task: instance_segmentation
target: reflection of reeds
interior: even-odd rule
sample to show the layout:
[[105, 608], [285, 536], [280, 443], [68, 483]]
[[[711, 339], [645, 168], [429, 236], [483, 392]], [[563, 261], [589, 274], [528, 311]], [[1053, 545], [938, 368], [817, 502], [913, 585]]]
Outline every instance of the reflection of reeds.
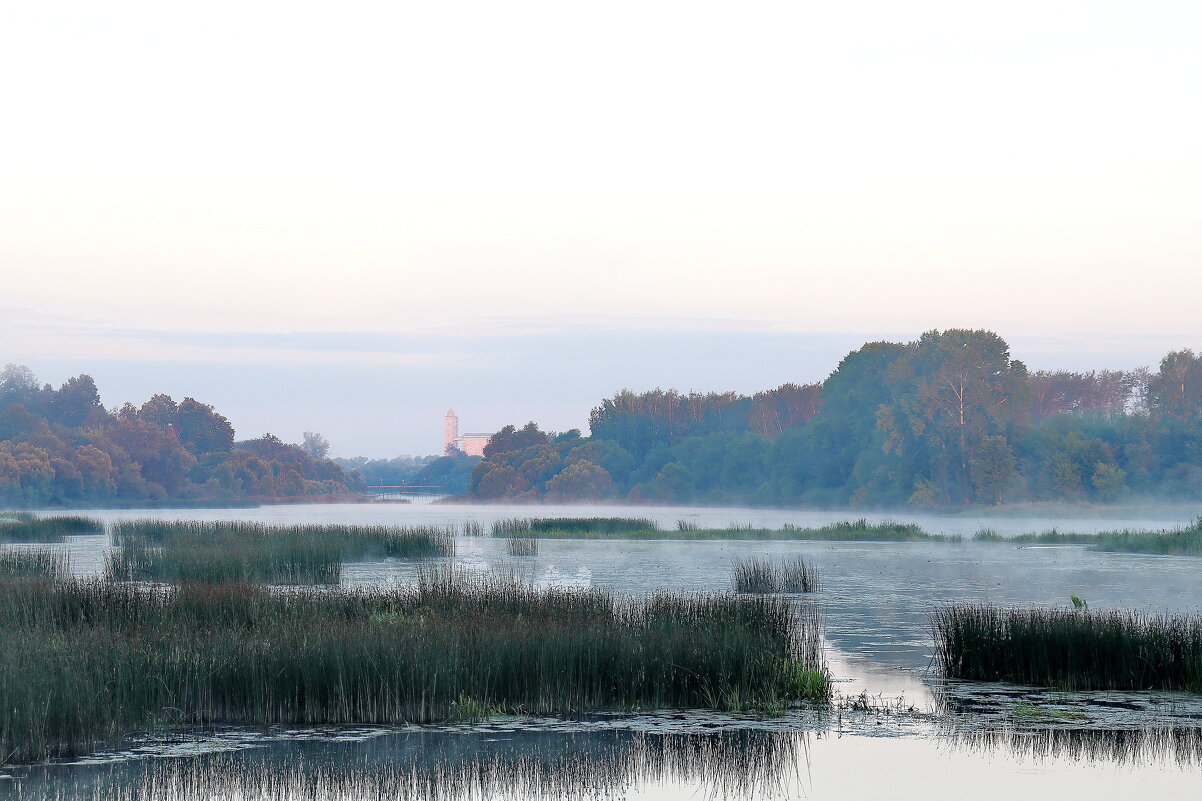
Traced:
[[61, 542], [65, 536], [100, 534], [104, 533], [104, 524], [97, 519], [74, 515], [65, 515], [41, 517], [28, 513], [6, 513], [6, 517], [0, 518], [0, 541], [15, 542]]
[[1186, 768], [1195, 768], [1202, 764], [1202, 727], [1156, 727], [1137, 729], [1068, 728], [1060, 726], [1043, 726], [1031, 728], [1010, 727], [999, 729], [952, 729], [944, 733], [958, 746], [966, 750], [986, 753], [1004, 749], [1019, 758], [1036, 762], [1051, 760], [1128, 765], [1175, 763]]
[[804, 593], [817, 592], [819, 585], [819, 574], [816, 566], [808, 562], [801, 556], [787, 557], [778, 565], [765, 558], [754, 557], [747, 560], [737, 560], [733, 570], [733, 579], [736, 592], [743, 593]]
[[21, 762], [70, 753], [154, 722], [260, 724], [436, 722], [457, 716], [459, 708], [542, 714], [570, 714], [601, 709], [668, 708], [776, 709], [796, 699], [829, 697], [829, 683], [822, 666], [817, 612], [810, 607], [798, 613], [786, 599], [661, 593], [627, 600], [600, 589], [566, 590], [475, 576], [447, 567], [423, 570], [417, 587], [280, 592], [258, 586], [186, 584], [176, 589], [91, 581], [0, 580], [0, 751]]
[[102, 798], [114, 801], [162, 801], [166, 799], [311, 799], [323, 801], [359, 801], [364, 798], [421, 801], [504, 799], [581, 799], [620, 798], [645, 786], [683, 784], [690, 796], [716, 799], [785, 798], [807, 751], [806, 735], [793, 732], [735, 730], [701, 734], [663, 734], [623, 731], [551, 733], [517, 729], [500, 738], [477, 734], [434, 732], [380, 736], [367, 743], [330, 743], [308, 740], [303, 751], [261, 749], [169, 759], [133, 760], [74, 774], [57, 771], [49, 781], [22, 780], [22, 798], [28, 801], [64, 801], [68, 798]]
[[199, 581], [209, 582], [240, 581], [285, 584], [330, 584], [339, 582], [342, 562], [390, 558], [417, 559], [455, 554], [454, 534], [439, 526], [407, 526], [301, 525], [273, 526], [241, 521], [214, 522], [146, 520], [113, 524], [113, 536], [120, 549], [106, 556], [106, 576], [119, 580]]
[[65, 578], [70, 572], [68, 555], [62, 551], [46, 548], [19, 550], [0, 550], [0, 577], [28, 576], [50, 578]]
[[514, 556], [535, 556], [538, 552], [538, 539], [510, 537], [507, 542], [507, 554]]
[[1148, 689], [1202, 691], [1202, 619], [1195, 617], [1158, 617], [1129, 612], [1105, 612], [1059, 609], [1005, 609], [989, 605], [950, 605], [933, 613], [936, 658], [945, 675], [954, 678], [983, 681], [1003, 681], [1078, 689], [1139, 690]]

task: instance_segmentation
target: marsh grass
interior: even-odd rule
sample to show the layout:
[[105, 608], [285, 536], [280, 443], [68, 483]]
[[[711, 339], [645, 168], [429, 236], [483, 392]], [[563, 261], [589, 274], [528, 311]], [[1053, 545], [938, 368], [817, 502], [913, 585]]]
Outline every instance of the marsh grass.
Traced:
[[526, 538], [510, 537], [507, 542], [507, 553], [512, 556], [536, 556], [538, 552], [538, 539]]
[[1095, 544], [1098, 540], [1098, 535], [1094, 534], [1071, 532], [1060, 532], [1054, 528], [1044, 532], [1023, 533], [1007, 537], [990, 528], [980, 528], [973, 537], [973, 542], [994, 542], [1024, 544], [1062, 545]]
[[675, 530], [662, 530], [654, 520], [635, 518], [597, 518], [589, 519], [546, 518], [542, 519], [513, 519], [498, 521], [493, 525], [493, 536], [512, 536], [567, 539], [697, 540], [870, 541], [922, 542], [962, 542], [958, 535], [929, 534], [916, 525], [892, 522], [870, 523], [865, 519], [836, 522], [826, 526], [806, 528], [787, 523], [780, 529], [756, 528], [750, 523], [730, 523], [727, 528], [704, 529], [689, 521], [678, 521]]
[[468, 537], [480, 537], [485, 536], [485, 527], [483, 523], [479, 521], [465, 521], [462, 526], [463, 534]]
[[75, 515], [61, 515], [42, 517], [28, 513], [5, 513], [6, 517], [0, 517], [0, 542], [54, 543], [63, 541], [66, 536], [103, 534], [105, 530], [103, 522], [93, 518]]
[[150, 586], [96, 581], [0, 580], [0, 751], [16, 762], [76, 753], [136, 729], [197, 724], [290, 724], [427, 723], [453, 719], [461, 699], [509, 713], [567, 715], [606, 709], [664, 708], [779, 709], [799, 699], [825, 700], [829, 692], [814, 608], [799, 610], [783, 598], [667, 593], [624, 599], [602, 589], [539, 589], [520, 582], [475, 576], [447, 567], [425, 569], [416, 587], [280, 591], [246, 584]]
[[816, 592], [819, 587], [819, 574], [816, 566], [808, 562], [801, 555], [784, 559], [780, 564], [776, 564], [768, 559], [756, 557], [746, 560], [737, 560], [733, 569], [733, 583], [737, 593], [805, 593]]
[[1145, 531], [1125, 530], [1101, 533], [1096, 538], [1095, 550], [1147, 554], [1202, 556], [1202, 517], [1198, 517], [1193, 523], [1173, 529], [1156, 531]]
[[381, 526], [313, 525], [270, 526], [246, 521], [205, 522], [148, 520], [136, 520], [113, 524], [112, 536], [119, 549], [106, 555], [106, 576], [113, 580], [198, 581], [216, 583], [232, 581], [280, 584], [337, 584], [343, 562], [379, 560], [388, 558], [417, 559], [455, 555], [454, 533], [440, 526]]
[[63, 551], [48, 548], [0, 550], [0, 579], [20, 576], [29, 577], [64, 578], [70, 575], [70, 565], [69, 556]]
[[1202, 692], [1202, 617], [1151, 616], [1133, 612], [1102, 612], [1083, 609], [1006, 609], [988, 605], [951, 605], [937, 610], [932, 617], [937, 662], [944, 674], [952, 678], [982, 681], [1002, 681], [1079, 690], [1176, 690]]
[[628, 534], [659, 530], [658, 523], [648, 518], [512, 518], [493, 522], [492, 535], [496, 537], [596, 538], [619, 537]]

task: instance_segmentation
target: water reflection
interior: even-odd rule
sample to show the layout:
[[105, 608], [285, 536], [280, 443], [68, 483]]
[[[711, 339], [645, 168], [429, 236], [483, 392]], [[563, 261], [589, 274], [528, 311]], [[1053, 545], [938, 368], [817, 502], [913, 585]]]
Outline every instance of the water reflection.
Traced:
[[632, 731], [544, 732], [514, 730], [490, 735], [426, 731], [391, 733], [354, 742], [295, 740], [243, 744], [240, 748], [179, 758], [147, 758], [92, 765], [35, 766], [0, 784], [0, 796], [33, 800], [110, 799], [117, 801], [175, 801], [179, 799], [258, 799], [268, 801], [379, 799], [518, 799], [619, 798], [648, 787], [715, 799], [779, 798], [798, 783], [797, 770], [806, 764], [807, 735], [796, 732], [737, 730], [706, 734], [656, 734]]
[[1001, 752], [1021, 761], [1042, 764], [1065, 761], [1126, 766], [1164, 766], [1174, 764], [1182, 769], [1202, 770], [1202, 729], [1197, 726], [1136, 729], [1067, 728], [1059, 726], [966, 730], [953, 730], [945, 732], [948, 741], [961, 751], [989, 755]]

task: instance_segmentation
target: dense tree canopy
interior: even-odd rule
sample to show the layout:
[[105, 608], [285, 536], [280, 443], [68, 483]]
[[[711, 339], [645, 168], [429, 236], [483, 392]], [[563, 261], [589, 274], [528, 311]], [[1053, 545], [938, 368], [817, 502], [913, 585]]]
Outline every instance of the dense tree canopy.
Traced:
[[260, 499], [355, 492], [363, 485], [360, 477], [297, 446], [284, 443], [272, 436], [237, 444], [231, 423], [210, 406], [189, 397], [178, 403], [168, 395], [157, 394], [138, 407], [128, 403], [110, 412], [104, 408], [92, 377], [83, 375], [70, 379], [57, 389], [39, 385], [29, 368], [9, 364], [0, 374], [0, 505], [33, 507], [74, 504], [136, 504], [141, 502]]
[[664, 503], [735, 503], [938, 507], [1034, 500], [1112, 502], [1138, 495], [1202, 501], [1202, 357], [1186, 349], [1166, 355], [1156, 371], [1029, 372], [1001, 337], [986, 330], [929, 331], [911, 343], [873, 342], [849, 354], [822, 384], [789, 384], [748, 397], [735, 393], [679, 393], [673, 390], [621, 391], [591, 411], [589, 436], [544, 434], [534, 422], [519, 430], [510, 425], [493, 438], [473, 472], [469, 495], [484, 499], [556, 500], [628, 499]]

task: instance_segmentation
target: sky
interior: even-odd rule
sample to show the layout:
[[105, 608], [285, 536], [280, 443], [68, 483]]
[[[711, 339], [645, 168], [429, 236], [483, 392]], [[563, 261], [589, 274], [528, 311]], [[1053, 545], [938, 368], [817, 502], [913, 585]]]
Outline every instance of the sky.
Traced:
[[111, 407], [161, 392], [213, 402], [244, 436], [322, 431], [340, 456], [439, 452], [444, 411], [454, 406], [466, 431], [536, 420], [555, 430], [586, 426], [588, 409], [621, 387], [749, 391], [824, 379], [847, 352], [872, 339], [909, 340], [934, 327], [995, 329], [1031, 368], [1127, 368], [1155, 364], [1168, 349], [1202, 349], [1196, 302], [1202, 291], [1202, 5], [1186, 2], [739, 2], [480, 3], [67, 2], [0, 3], [0, 363], [25, 363], [51, 384], [86, 371]]

